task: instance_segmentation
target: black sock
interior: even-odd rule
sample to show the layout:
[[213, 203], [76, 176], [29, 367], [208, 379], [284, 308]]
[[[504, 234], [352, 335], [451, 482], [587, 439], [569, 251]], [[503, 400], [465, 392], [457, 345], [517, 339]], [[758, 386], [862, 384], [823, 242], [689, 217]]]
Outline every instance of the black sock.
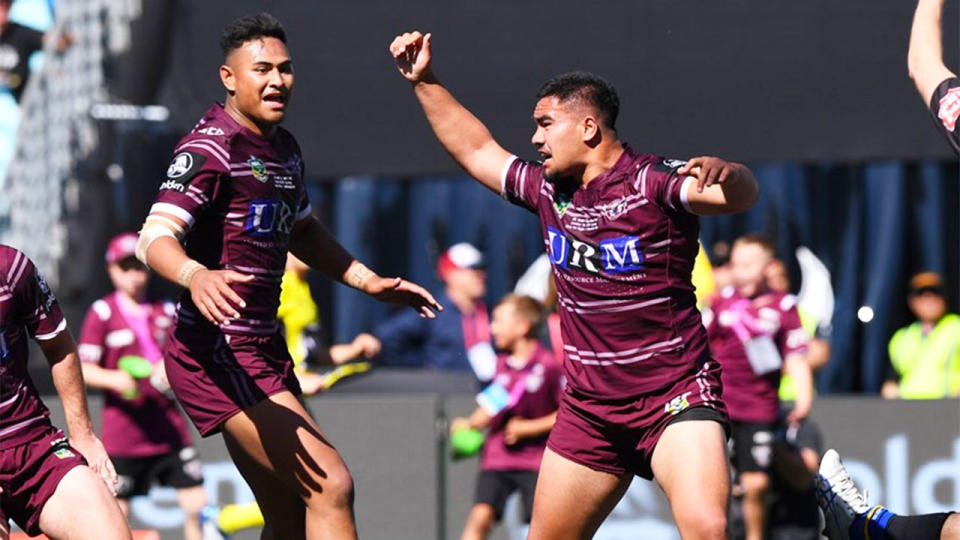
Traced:
[[886, 527], [885, 538], [893, 540], [940, 540], [941, 530], [950, 513], [931, 514], [908, 516], [899, 515], [892, 517]]

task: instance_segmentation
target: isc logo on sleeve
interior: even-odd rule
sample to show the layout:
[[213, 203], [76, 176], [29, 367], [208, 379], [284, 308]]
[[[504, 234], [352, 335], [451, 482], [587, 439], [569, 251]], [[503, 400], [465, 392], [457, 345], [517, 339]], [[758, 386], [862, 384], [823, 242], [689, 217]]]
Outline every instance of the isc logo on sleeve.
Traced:
[[603, 240], [598, 245], [568, 237], [556, 228], [548, 227], [549, 256], [552, 264], [562, 268], [573, 268], [595, 274], [620, 274], [643, 270], [643, 255], [641, 250], [639, 237], [633, 236], [615, 237]]

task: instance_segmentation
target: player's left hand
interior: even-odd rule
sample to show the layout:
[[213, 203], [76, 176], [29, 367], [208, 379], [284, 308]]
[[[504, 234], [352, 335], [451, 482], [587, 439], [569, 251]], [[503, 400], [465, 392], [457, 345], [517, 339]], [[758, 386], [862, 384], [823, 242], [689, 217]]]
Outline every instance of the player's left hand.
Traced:
[[789, 412], [786, 419], [789, 425], [798, 427], [809, 415], [809, 410], [804, 409], [797, 407]]
[[112, 494], [116, 496], [117, 474], [113, 465], [101, 441], [93, 434], [85, 437], [70, 438], [70, 445], [80, 452], [86, 460], [90, 468], [99, 475], [105, 483]]
[[718, 157], [701, 156], [692, 158], [677, 170], [678, 176], [691, 176], [697, 179], [697, 191], [702, 193], [704, 189], [715, 184], [733, 183], [739, 179], [740, 167], [736, 164], [728, 162]]
[[374, 275], [364, 281], [363, 286], [363, 291], [377, 299], [384, 302], [396, 303], [409, 305], [419, 312], [422, 317], [431, 319], [436, 317], [436, 313], [444, 309], [427, 290], [416, 284], [398, 277], [394, 278], [387, 278]]

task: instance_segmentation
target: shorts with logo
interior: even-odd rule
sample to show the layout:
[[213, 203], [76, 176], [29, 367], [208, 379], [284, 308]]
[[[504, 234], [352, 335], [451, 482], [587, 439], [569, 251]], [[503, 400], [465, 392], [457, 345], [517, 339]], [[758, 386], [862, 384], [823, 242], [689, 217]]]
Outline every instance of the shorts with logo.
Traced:
[[731, 421], [731, 461], [737, 476], [744, 472], [753, 472], [768, 471], [772, 462], [772, 452], [777, 426], [775, 422], [745, 422]]
[[282, 336], [278, 332], [268, 335], [235, 335], [177, 326], [170, 333], [164, 352], [165, 369], [170, 383], [182, 407], [203, 437], [217, 433], [228, 419], [277, 393], [288, 391], [299, 397], [301, 391], [294, 369], [294, 365]]
[[519, 492], [523, 509], [523, 517], [525, 524], [530, 522], [532, 514], [534, 495], [539, 471], [521, 470], [481, 470], [478, 476], [475, 497], [475, 503], [482, 503], [490, 505], [494, 510], [496, 520], [500, 522], [508, 498], [515, 491]]
[[0, 450], [0, 488], [4, 489], [0, 497], [0, 515], [11, 519], [32, 537], [40, 534], [39, 521], [44, 506], [54, 493], [63, 477], [73, 468], [86, 465], [86, 461], [78, 451], [69, 445], [65, 434], [51, 426], [49, 432], [42, 437], [29, 443]]
[[154, 478], [159, 485], [181, 489], [203, 485], [202, 466], [197, 450], [192, 445], [165, 454], [143, 457], [129, 457], [113, 456], [112, 461], [118, 475], [117, 498], [127, 499], [137, 495], [146, 495]]
[[665, 428], [673, 422], [692, 420], [712, 420], [721, 424], [729, 436], [726, 408], [721, 399], [722, 389], [719, 365], [715, 362], [705, 362], [700, 370], [677, 381], [667, 388], [632, 398], [608, 400], [601, 400], [579, 394], [568, 385], [561, 400], [556, 422], [546, 443], [551, 450], [563, 457], [592, 469], [618, 475], [630, 473], [649, 480], [653, 478], [651, 463], [653, 452]]

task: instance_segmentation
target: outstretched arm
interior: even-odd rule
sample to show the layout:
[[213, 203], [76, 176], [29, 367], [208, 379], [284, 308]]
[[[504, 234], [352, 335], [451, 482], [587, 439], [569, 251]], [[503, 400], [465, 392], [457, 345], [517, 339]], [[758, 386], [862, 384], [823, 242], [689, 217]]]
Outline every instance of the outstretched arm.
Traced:
[[446, 150], [468, 174], [496, 193], [500, 193], [503, 168], [510, 154], [497, 143], [483, 123], [455, 99], [451, 93], [436, 79], [431, 68], [431, 33], [424, 35], [417, 31], [396, 36], [389, 49], [402, 76], [411, 83], [415, 94], [435, 135]]
[[398, 277], [393, 278], [381, 277], [353, 257], [322, 224], [316, 217], [310, 216], [296, 223], [291, 234], [289, 249], [295, 256], [330, 278], [357, 289], [385, 302], [407, 304], [419, 312], [424, 318], [434, 318], [442, 308], [432, 295], [423, 287]]
[[957, 76], [944, 64], [942, 53], [941, 14], [944, 0], [919, 0], [913, 20], [908, 51], [908, 71], [925, 103], [928, 107], [933, 94], [939, 84], [949, 78]]

